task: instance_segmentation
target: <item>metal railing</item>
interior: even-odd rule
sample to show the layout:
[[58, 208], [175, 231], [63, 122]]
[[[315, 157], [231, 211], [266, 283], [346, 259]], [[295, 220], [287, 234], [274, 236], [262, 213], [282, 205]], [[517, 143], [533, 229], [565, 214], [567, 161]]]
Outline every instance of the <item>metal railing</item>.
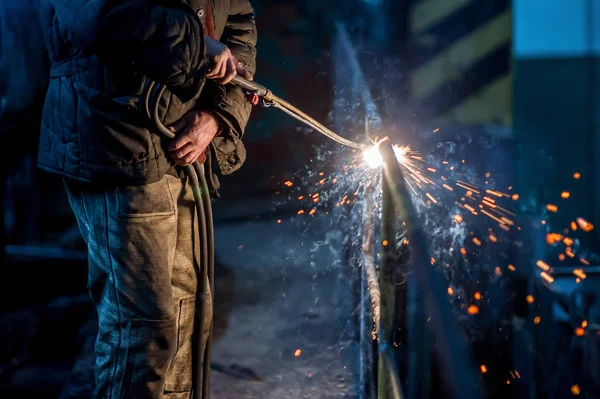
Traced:
[[[381, 193], [373, 192], [374, 186], [370, 187], [369, 199], [365, 200], [362, 218], [362, 250], [360, 256], [360, 327], [361, 351], [360, 368], [361, 398], [366, 399], [429, 399], [431, 370], [434, 363], [434, 343], [436, 359], [443, 370], [441, 377], [449, 398], [477, 399], [481, 397], [480, 382], [466, 340], [456, 324], [450, 304], [447, 298], [446, 284], [440, 271], [431, 264], [428, 245], [406, 185], [403, 174], [390, 142], [386, 140], [378, 145], [384, 160], [381, 177]], [[336, 85], [336, 100], [334, 110], [334, 122], [340, 131], [351, 132], [363, 121], [366, 129], [381, 130], [381, 119], [352, 44], [344, 28], [340, 23], [333, 50]], [[380, 209], [380, 219], [375, 217], [376, 206]], [[371, 198], [381, 198], [381, 202], [376, 205]]]
[[[435, 342], [443, 370], [442, 379], [450, 398], [476, 399], [481, 397], [479, 377], [471, 361], [470, 352], [466, 341], [456, 325], [450, 304], [447, 299], [443, 276], [430, 262], [428, 245], [409, 194], [404, 177], [389, 140], [383, 140], [378, 146], [384, 160], [381, 179], [381, 231], [379, 237], [379, 271], [375, 272], [374, 251], [376, 239], [372, 201], [366, 201], [363, 227], [363, 257], [364, 273], [372, 303], [372, 313], [376, 335], [377, 381], [376, 398], [395, 398], [424, 399], [429, 397], [429, 383], [432, 360], [432, 347]], [[405, 364], [398, 364], [396, 359], [397, 345], [404, 351]], [[406, 386], [402, 386], [399, 368], [406, 374]], [[399, 346], [396, 335], [399, 330], [405, 333]], [[403, 251], [409, 251], [409, 256], [401, 255]]]

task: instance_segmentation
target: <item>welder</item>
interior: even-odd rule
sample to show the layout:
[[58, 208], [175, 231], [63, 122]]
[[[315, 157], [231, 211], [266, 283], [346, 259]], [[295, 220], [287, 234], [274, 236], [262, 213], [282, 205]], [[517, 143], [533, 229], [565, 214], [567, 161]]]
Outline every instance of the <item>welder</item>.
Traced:
[[[218, 192], [218, 174], [229, 174], [239, 169], [245, 159], [245, 149], [241, 140], [252, 108], [240, 86], [228, 84], [236, 74], [250, 81], [255, 71], [256, 30], [252, 5], [246, 0], [49, 0], [44, 2], [41, 20], [51, 65], [50, 81], [44, 105], [38, 159], [39, 168], [62, 176], [70, 204], [88, 249], [88, 288], [98, 314], [94, 398], [189, 398], [195, 387], [195, 345], [205, 346], [212, 318], [211, 288], [199, 270], [199, 227], [190, 176], [183, 171], [190, 165], [200, 163], [199, 171], [213, 196]], [[160, 121], [149, 119], [143, 98], [150, 81], [163, 88], [154, 108]], [[157, 133], [156, 122], [166, 125], [175, 139]], [[203, 330], [203, 343], [194, 341], [196, 331]], [[203, 304], [203, 320], [197, 320], [199, 302]]]

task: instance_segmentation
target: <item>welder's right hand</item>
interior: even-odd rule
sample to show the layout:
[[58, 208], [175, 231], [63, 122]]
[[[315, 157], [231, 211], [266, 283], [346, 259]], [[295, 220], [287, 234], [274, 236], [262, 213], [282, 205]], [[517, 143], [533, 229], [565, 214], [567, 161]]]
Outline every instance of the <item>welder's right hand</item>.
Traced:
[[205, 41], [207, 49], [207, 54], [211, 62], [206, 78], [214, 80], [218, 83], [224, 85], [228, 83], [238, 74], [247, 80], [253, 80], [252, 76], [246, 69], [232, 54], [229, 48], [222, 43], [207, 36], [205, 36]]

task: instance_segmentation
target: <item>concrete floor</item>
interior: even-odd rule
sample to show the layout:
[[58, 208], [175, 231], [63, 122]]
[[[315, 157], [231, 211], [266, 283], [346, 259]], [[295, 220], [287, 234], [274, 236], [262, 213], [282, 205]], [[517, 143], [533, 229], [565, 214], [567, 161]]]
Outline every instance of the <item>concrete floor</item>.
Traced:
[[213, 352], [214, 365], [239, 367], [252, 371], [260, 381], [237, 375], [214, 370], [212, 376], [212, 394], [216, 398], [320, 398], [357, 397], [358, 345], [352, 318], [354, 300], [352, 296], [348, 270], [341, 264], [339, 248], [332, 248], [336, 233], [330, 226], [330, 217], [325, 216], [312, 219], [309, 227], [288, 217], [277, 224], [275, 220], [255, 221], [218, 227], [216, 233], [219, 275], [216, 288], [216, 300], [219, 309], [215, 321], [215, 338]]

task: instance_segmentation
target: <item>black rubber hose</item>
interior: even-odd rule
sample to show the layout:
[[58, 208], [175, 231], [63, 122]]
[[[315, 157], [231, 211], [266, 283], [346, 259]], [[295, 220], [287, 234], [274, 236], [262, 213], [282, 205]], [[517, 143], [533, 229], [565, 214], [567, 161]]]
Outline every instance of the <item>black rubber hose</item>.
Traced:
[[[215, 301], [214, 274], [214, 226], [212, 222], [213, 218], [210, 194], [204, 171], [198, 162], [194, 162], [194, 166], [196, 173], [199, 177], [202, 197], [202, 202], [207, 221], [206, 226], [206, 238], [208, 262], [208, 279], [210, 286], [210, 291], [212, 298], [213, 310]], [[210, 324], [204, 355], [203, 368], [204, 366], [202, 397], [205, 399], [209, 399], [210, 395], [209, 388], [211, 368], [211, 357], [213, 324], [214, 316]]]
[[[199, 367], [198, 361], [193, 361], [193, 371], [194, 379], [193, 397], [199, 399], [209, 399], [210, 361], [210, 344], [212, 332], [212, 319], [210, 325], [206, 348], [201, 347], [204, 339], [204, 320], [206, 312], [206, 303], [205, 298], [207, 276], [211, 287], [211, 295], [214, 303], [214, 230], [212, 222], [212, 211], [208, 187], [202, 166], [197, 162], [192, 165], [184, 166], [184, 170], [190, 181], [197, 211], [200, 235], [200, 262], [199, 285], [197, 292], [197, 298], [199, 298], [198, 316], [195, 323], [193, 359], [198, 360], [204, 358], [204, 367]], [[165, 86], [151, 82], [147, 87], [146, 94], [143, 99], [145, 109], [150, 115], [149, 100], [152, 96], [152, 120], [161, 134], [168, 138], [175, 138], [175, 133], [166, 128], [160, 120], [159, 113], [159, 102], [165, 90]], [[200, 389], [200, 381], [202, 381], [202, 389]], [[200, 333], [198, 338], [198, 329]]]

